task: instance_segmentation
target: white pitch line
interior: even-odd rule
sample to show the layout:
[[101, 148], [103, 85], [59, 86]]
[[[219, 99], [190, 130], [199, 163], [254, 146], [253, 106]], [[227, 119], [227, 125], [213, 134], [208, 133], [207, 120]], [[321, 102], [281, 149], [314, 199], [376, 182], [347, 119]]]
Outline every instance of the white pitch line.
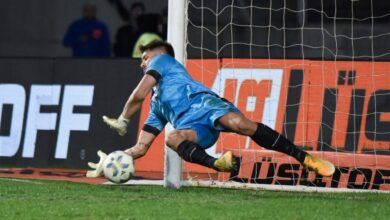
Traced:
[[106, 185], [163, 185], [163, 180], [129, 180], [128, 182], [121, 184], [117, 184], [110, 182], [106, 182], [102, 184]]
[[[241, 183], [231, 181], [227, 182], [213, 181], [182, 181], [182, 186], [199, 187], [221, 188], [234, 189], [249, 189], [254, 190], [277, 191], [304, 192], [332, 193], [382, 193], [389, 194], [390, 191], [386, 190], [370, 190], [356, 189], [338, 188], [320, 187], [298, 186], [274, 185], [259, 184]], [[117, 186], [124, 185], [163, 185], [163, 180], [129, 180], [128, 182], [121, 184], [116, 184], [109, 182], [102, 183], [105, 185], [113, 185]]]
[[386, 190], [370, 190], [356, 189], [338, 188], [320, 187], [298, 186], [277, 185], [255, 184], [245, 183], [241, 183], [229, 181], [230, 182], [210, 181], [183, 181], [182, 184], [183, 186], [206, 187], [220, 188], [241, 189], [265, 190], [270, 191], [280, 191], [303, 192], [308, 192], [331, 193], [383, 193], [388, 194], [390, 191]]
[[10, 178], [0, 178], [0, 180], [4, 180], [16, 182], [29, 183], [36, 184], [40, 185], [45, 183], [35, 181], [33, 180], [20, 179]]

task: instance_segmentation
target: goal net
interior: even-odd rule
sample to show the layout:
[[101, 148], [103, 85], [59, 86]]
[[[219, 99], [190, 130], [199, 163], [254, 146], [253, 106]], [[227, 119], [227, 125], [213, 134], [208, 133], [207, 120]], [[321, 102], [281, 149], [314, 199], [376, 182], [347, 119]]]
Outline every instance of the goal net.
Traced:
[[363, 0], [312, 1], [298, 0], [237, 1], [231, 0], [186, 0], [186, 36], [185, 40], [186, 66], [193, 78], [203, 83], [221, 96], [235, 104], [248, 118], [265, 124], [283, 134], [300, 148], [304, 149], [319, 157], [327, 159], [336, 165], [336, 173], [331, 177], [322, 177], [306, 170], [293, 158], [258, 146], [248, 138], [230, 133], [221, 133], [218, 142], [206, 152], [216, 157], [231, 149], [240, 160], [238, 172], [218, 173], [212, 170], [184, 162], [182, 166], [184, 184], [226, 185], [258, 187], [271, 187], [290, 189], [335, 189], [390, 190], [390, 46], [389, 42], [390, 4], [385, 1]]

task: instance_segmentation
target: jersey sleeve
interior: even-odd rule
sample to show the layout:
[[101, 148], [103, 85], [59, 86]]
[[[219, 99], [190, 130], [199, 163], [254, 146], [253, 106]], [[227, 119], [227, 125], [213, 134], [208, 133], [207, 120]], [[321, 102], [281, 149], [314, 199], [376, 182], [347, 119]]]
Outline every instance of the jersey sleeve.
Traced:
[[151, 76], [155, 78], [157, 82], [162, 78], [165, 72], [165, 68], [167, 64], [166, 57], [163, 55], [158, 55], [152, 59], [148, 65], [147, 70], [146, 68], [145, 74], [151, 75]]
[[167, 122], [167, 121], [158, 116], [155, 112], [151, 110], [144, 124], [143, 130], [150, 133], [154, 134], [156, 136], [163, 130]]

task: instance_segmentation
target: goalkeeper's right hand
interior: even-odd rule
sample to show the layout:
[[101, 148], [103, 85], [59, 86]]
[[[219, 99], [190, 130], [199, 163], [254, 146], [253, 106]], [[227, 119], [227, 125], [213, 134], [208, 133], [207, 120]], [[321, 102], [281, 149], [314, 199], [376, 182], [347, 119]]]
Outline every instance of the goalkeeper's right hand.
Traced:
[[99, 157], [100, 158], [98, 163], [89, 162], [88, 165], [90, 167], [94, 169], [95, 170], [91, 170], [87, 171], [86, 176], [87, 177], [91, 178], [95, 178], [101, 176], [102, 176], [103, 172], [103, 164], [107, 156], [108, 155], [99, 150], [97, 153]]
[[130, 120], [124, 118], [122, 115], [117, 118], [119, 119], [110, 118], [104, 115], [103, 117], [103, 121], [113, 129], [121, 136], [124, 136], [127, 132], [127, 126], [130, 121]]

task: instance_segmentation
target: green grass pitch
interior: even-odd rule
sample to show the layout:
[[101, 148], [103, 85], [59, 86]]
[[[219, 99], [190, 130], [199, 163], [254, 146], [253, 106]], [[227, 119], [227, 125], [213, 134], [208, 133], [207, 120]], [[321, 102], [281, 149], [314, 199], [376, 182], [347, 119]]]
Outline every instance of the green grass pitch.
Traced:
[[390, 219], [390, 194], [366, 193], [313, 193], [281, 192], [228, 189], [185, 187], [179, 190], [167, 189], [160, 186], [121, 186], [93, 185], [56, 181], [34, 180], [30, 181], [6, 179], [0, 179], [0, 219], [305, 219], [309, 220], [326, 219]]

